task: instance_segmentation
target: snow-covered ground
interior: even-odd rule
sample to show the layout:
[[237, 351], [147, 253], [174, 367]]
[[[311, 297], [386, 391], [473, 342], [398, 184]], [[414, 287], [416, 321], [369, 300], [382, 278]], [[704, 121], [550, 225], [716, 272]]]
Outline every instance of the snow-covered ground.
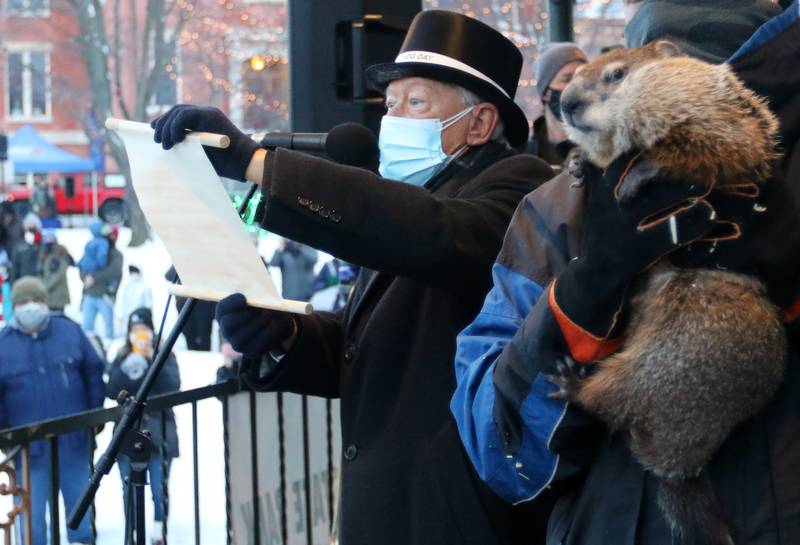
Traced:
[[[201, 539], [203, 543], [220, 544], [225, 542], [225, 509], [221, 403], [215, 398], [198, 402], [198, 420], [200, 508]], [[175, 409], [181, 456], [173, 461], [169, 485], [170, 490], [169, 543], [176, 545], [194, 543], [194, 514], [191, 405], [185, 405]], [[170, 259], [163, 245], [156, 238], [136, 248], [128, 247], [130, 231], [122, 228], [117, 246], [122, 252], [125, 260], [122, 288], [127, 280], [127, 267], [131, 264], [137, 265], [153, 291], [154, 321], [157, 328], [168, 299], [167, 284], [164, 275], [170, 265]], [[122, 487], [118, 471], [115, 467], [104, 479], [96, 498], [98, 545], [118, 545], [123, 543], [124, 520], [123, 516]], [[182, 337], [174, 349], [179, 363], [183, 391], [213, 383], [216, 371], [223, 360], [217, 350], [215, 322], [212, 337], [212, 352], [188, 351]], [[83, 249], [90, 236], [85, 226], [59, 229], [57, 237], [76, 260], [83, 254]], [[81, 282], [76, 268], [69, 268], [68, 277], [73, 303], [65, 309], [66, 314], [81, 324], [80, 304]], [[259, 240], [259, 253], [268, 260], [281, 240], [277, 236], [267, 235]], [[102, 454], [111, 436], [113, 426], [107, 425], [97, 439], [98, 443], [97, 458]], [[177, 318], [174, 303], [170, 303], [167, 313], [165, 333], [169, 331]], [[148, 526], [152, 521], [152, 502], [148, 493], [147, 500]], [[112, 357], [122, 342], [121, 337], [111, 344], [109, 352]], [[270, 268], [276, 284], [280, 290], [280, 271]], [[321, 254], [317, 269], [330, 257]], [[123, 332], [124, 322], [120, 317], [118, 335]], [[67, 543], [65, 527], [62, 531], [62, 543]], [[97, 331], [104, 331], [98, 316]], [[107, 399], [106, 406], [112, 406], [113, 402]], [[66, 517], [62, 508], [62, 524]], [[73, 223], [86, 225], [81, 220]]]

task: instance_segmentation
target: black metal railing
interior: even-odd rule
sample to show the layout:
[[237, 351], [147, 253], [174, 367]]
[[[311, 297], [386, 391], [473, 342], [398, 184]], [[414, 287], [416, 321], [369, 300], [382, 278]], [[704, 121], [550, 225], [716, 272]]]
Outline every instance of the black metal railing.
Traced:
[[[279, 489], [274, 492], [279, 516], [281, 545], [304, 543], [308, 545], [321, 545], [319, 538], [315, 544], [312, 523], [312, 477], [310, 467], [310, 430], [307, 398], [302, 396], [301, 428], [288, 430], [284, 424], [284, 399], [294, 394], [241, 392], [235, 381], [157, 396], [148, 399], [146, 413], [161, 412], [162, 429], [164, 425], [163, 410], [182, 405], [191, 404], [194, 520], [194, 543], [201, 544], [200, 494], [199, 481], [201, 477], [198, 460], [198, 436], [199, 432], [197, 402], [216, 396], [221, 401], [223, 426], [222, 441], [224, 465], [219, 472], [225, 479], [226, 543], [246, 543], [250, 545], [270, 545], [277, 542], [274, 535], [268, 535], [259, 503], [263, 491], [259, 489], [259, 473], [264, 472], [264, 461], [273, 463], [269, 471], [277, 471]], [[64, 417], [0, 431], [0, 449], [8, 453], [0, 470], [13, 464], [14, 460], [29, 460], [29, 445], [34, 441], [47, 440], [50, 450], [50, 543], [60, 543], [59, 525], [64, 516], [59, 512], [58, 491], [58, 437], [67, 433], [84, 430], [92, 430], [107, 423], [116, 421], [122, 413], [121, 407], [88, 411]], [[299, 434], [302, 439], [302, 466], [303, 470], [302, 499], [304, 532], [289, 532], [286, 492], [287, 470], [285, 441], [295, 438], [290, 434]], [[250, 451], [249, 478], [253, 488], [248, 491], [238, 490], [238, 494], [253, 495], [246, 500], [252, 503], [252, 528], [246, 528], [246, 536], [234, 536], [233, 505], [230, 464], [232, 453], [239, 455], [243, 448]], [[325, 442], [326, 474], [327, 535], [324, 544], [330, 541], [336, 493], [335, 469], [338, 465], [338, 449], [334, 447], [335, 434], [333, 430], [335, 423], [333, 404], [329, 400], [325, 405], [325, 415], [314, 429]], [[249, 396], [249, 444], [230, 444], [231, 395]], [[277, 460], [272, 460], [258, 449], [259, 421], [273, 417], [278, 430]], [[258, 396], [274, 396], [277, 410], [272, 414], [257, 414], [257, 400]], [[16, 473], [22, 473], [23, 487], [14, 479], [16, 495], [25, 501], [30, 482], [29, 465]], [[19, 520], [21, 515], [29, 509], [29, 502], [18, 500], [19, 506], [13, 515]], [[172, 488], [172, 500], [181, 500], [181, 494], [188, 496], [188, 491]], [[30, 517], [24, 517], [26, 529], [23, 540], [27, 545], [30, 535]], [[0, 529], [9, 537], [12, 530], [0, 523]], [[0, 494], [7, 492], [0, 485]], [[14, 525], [14, 520], [9, 520], [7, 524]]]

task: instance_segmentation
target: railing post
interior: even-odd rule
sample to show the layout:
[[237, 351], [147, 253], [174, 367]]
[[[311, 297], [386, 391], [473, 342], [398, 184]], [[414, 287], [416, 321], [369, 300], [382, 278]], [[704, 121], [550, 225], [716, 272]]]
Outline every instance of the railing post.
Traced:
[[252, 496], [254, 519], [254, 545], [261, 545], [260, 532], [260, 516], [258, 472], [257, 424], [256, 401], [256, 394], [252, 390], [249, 394], [250, 408], [250, 431], [251, 453], [252, 491]]
[[327, 452], [328, 474], [328, 503], [329, 525], [329, 533], [333, 533], [334, 527], [334, 477], [333, 473], [334, 469], [333, 450], [332, 412], [332, 403], [331, 399], [326, 399], [326, 432]]
[[311, 481], [309, 451], [309, 434], [308, 411], [308, 403], [307, 396], [303, 395], [301, 398], [302, 416], [303, 450], [304, 489], [305, 491], [305, 503], [304, 507], [305, 511], [306, 541], [307, 545], [313, 545], [313, 531], [311, 507]]
[[32, 488], [31, 473], [30, 444], [26, 444], [23, 448], [23, 457], [22, 459], [24, 468], [23, 470], [25, 481], [25, 487], [27, 491], [27, 515], [25, 518], [25, 532], [24, 543], [28, 544], [32, 542], [31, 492]]
[[231, 510], [232, 512], [231, 497], [230, 468], [230, 456], [229, 415], [229, 397], [226, 393], [222, 398], [223, 422], [223, 450], [224, 468], [225, 490], [226, 529], [226, 545], [231, 545], [232, 541], [232, 529]]
[[167, 436], [166, 410], [159, 412], [159, 416], [162, 441], [159, 448], [161, 469], [162, 507], [163, 516], [162, 529], [162, 537], [163, 545], [168, 545], [168, 531], [169, 509], [169, 477], [170, 465], [167, 461], [168, 457]]
[[60, 544], [60, 524], [59, 501], [59, 453], [58, 436], [54, 436], [49, 439], [50, 447], [50, 514], [51, 536], [51, 542], [55, 544]]
[[287, 498], [286, 483], [285, 445], [285, 436], [283, 406], [283, 393], [277, 392], [277, 410], [279, 442], [279, 476], [281, 516], [281, 529], [282, 545], [288, 545], [288, 540]]
[[199, 485], [199, 466], [197, 416], [197, 402], [193, 400], [192, 405], [192, 425], [193, 447], [193, 465], [194, 487], [194, 514], [195, 536], [195, 545], [200, 545], [200, 508]]

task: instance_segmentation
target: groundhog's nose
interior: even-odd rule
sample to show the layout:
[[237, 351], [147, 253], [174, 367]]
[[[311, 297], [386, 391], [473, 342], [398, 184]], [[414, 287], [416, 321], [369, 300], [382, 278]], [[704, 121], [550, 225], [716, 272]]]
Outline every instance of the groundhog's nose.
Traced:
[[580, 99], [573, 95], [565, 96], [567, 97], [562, 96], [561, 107], [563, 114], [568, 117], [577, 112], [583, 106], [583, 102]]

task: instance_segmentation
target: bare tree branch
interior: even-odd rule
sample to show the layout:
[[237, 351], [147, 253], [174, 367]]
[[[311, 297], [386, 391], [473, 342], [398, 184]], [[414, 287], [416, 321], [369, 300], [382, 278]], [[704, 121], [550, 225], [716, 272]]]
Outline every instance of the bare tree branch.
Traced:
[[122, 83], [121, 34], [121, 0], [114, 1], [113, 24], [114, 46], [112, 50], [114, 69], [114, 79], [115, 93], [118, 107], [126, 119], [130, 119], [130, 114], [122, 89]]

